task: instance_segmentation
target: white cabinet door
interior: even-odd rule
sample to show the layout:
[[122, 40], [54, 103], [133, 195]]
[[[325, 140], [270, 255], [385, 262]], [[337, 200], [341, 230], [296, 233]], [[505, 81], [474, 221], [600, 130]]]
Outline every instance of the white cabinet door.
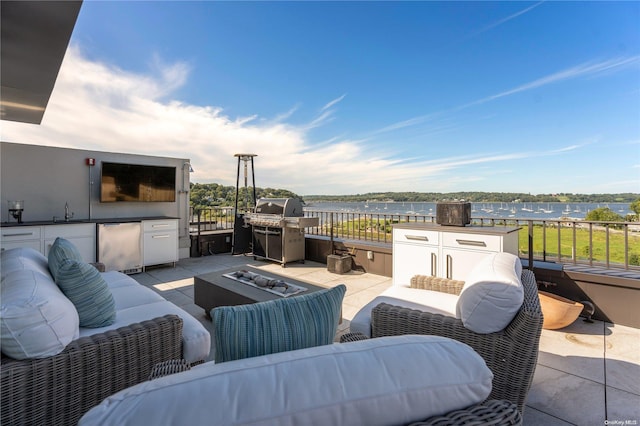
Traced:
[[397, 243], [393, 245], [393, 285], [409, 285], [411, 278], [416, 275], [423, 275], [438, 276], [438, 246], [405, 244]]
[[9, 250], [15, 248], [22, 248], [20, 247], [28, 248], [32, 248], [42, 253], [41, 240], [33, 240], [17, 241], [13, 241], [2, 241], [0, 244], [1, 250]]
[[43, 251], [41, 236], [41, 226], [19, 226], [17, 227], [5, 227], [1, 228], [0, 239], [0, 246], [2, 250], [8, 250], [13, 248], [26, 247], [32, 248], [42, 253]]
[[87, 223], [83, 224], [70, 224], [50, 225], [44, 226], [44, 254], [47, 255], [56, 238], [59, 237], [66, 239], [74, 245], [80, 252], [85, 262], [95, 262], [96, 256], [96, 225], [93, 223]]
[[178, 259], [178, 220], [155, 220], [143, 221], [143, 264], [146, 266], [167, 263], [175, 263]]
[[482, 260], [493, 252], [487, 251], [482, 251], [478, 250], [474, 251], [470, 250], [463, 250], [448, 248], [443, 248], [442, 251], [441, 274], [438, 276], [455, 280], [465, 281], [470, 271]]

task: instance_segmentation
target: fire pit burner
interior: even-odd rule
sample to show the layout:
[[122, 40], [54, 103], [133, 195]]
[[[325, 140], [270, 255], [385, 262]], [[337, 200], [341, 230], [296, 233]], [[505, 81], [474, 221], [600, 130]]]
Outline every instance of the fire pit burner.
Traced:
[[231, 273], [223, 274], [223, 276], [260, 289], [278, 295], [282, 297], [286, 297], [298, 294], [307, 290], [307, 288], [292, 283], [288, 283], [280, 279], [276, 279], [245, 270], [240, 270]]

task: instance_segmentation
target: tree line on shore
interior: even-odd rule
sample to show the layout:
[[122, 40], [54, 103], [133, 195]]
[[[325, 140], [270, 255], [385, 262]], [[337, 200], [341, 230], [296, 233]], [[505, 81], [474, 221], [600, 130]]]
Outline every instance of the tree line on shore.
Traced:
[[572, 203], [630, 203], [639, 198], [640, 194], [632, 193], [602, 194], [576, 194], [570, 193], [542, 194], [495, 192], [453, 192], [449, 193], [397, 192], [383, 192], [348, 195], [305, 195], [305, 201], [310, 202], [314, 201], [339, 202], [357, 202], [372, 201], [385, 202], [389, 201], [400, 202], [434, 202], [460, 200], [472, 202], [498, 202], [547, 203], [551, 202]]
[[[363, 202], [367, 201], [376, 202], [434, 202], [460, 200], [472, 202], [498, 202], [547, 203], [551, 202], [572, 203], [631, 203], [640, 198], [639, 193], [593, 194], [576, 194], [572, 193], [540, 194], [504, 192], [452, 192], [446, 193], [424, 192], [376, 192], [360, 194], [342, 195], [309, 195], [301, 196], [287, 189], [261, 188], [256, 186], [256, 194], [257, 198], [267, 197], [272, 198], [299, 198], [306, 202]], [[190, 198], [193, 206], [232, 206], [235, 202], [236, 187], [232, 186], [226, 186], [215, 183], [191, 183], [191, 191]], [[247, 196], [252, 197], [252, 187], [246, 189], [242, 186], [239, 190], [239, 200], [243, 201]]]
[[[318, 202], [433, 202], [461, 200], [472, 202], [498, 202], [547, 203], [551, 202], [572, 203], [630, 203], [630, 209], [636, 213], [635, 219], [631, 218], [624, 218], [606, 208], [596, 209], [590, 212], [590, 216], [587, 220], [615, 221], [636, 220], [640, 214], [640, 194], [632, 193], [602, 194], [575, 194], [571, 193], [543, 194], [491, 192], [462, 192], [440, 193], [402, 192], [387, 192], [346, 195], [308, 195], [303, 197], [291, 191], [285, 189], [265, 188], [256, 187], [256, 198], [298, 198], [307, 203]], [[190, 198], [191, 206], [195, 209], [235, 206], [236, 190], [235, 186], [226, 186], [215, 183], [202, 184], [198, 183], [190, 183]], [[239, 208], [251, 207], [253, 196], [253, 188], [243, 188], [238, 189], [238, 204]]]

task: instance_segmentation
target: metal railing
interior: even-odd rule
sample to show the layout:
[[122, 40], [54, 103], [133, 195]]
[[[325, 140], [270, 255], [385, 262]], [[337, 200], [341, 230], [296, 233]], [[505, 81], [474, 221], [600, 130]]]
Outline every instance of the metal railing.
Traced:
[[[607, 268], [640, 271], [640, 222], [604, 222], [569, 219], [545, 219], [478, 217], [471, 217], [472, 225], [492, 227], [501, 226], [521, 228], [519, 232], [519, 256], [537, 261], [548, 261], [566, 264], [576, 264]], [[305, 210], [305, 217], [319, 217], [319, 226], [305, 230], [308, 235], [316, 235], [348, 240], [359, 240], [380, 243], [392, 244], [392, 225], [400, 223], [435, 223], [435, 216], [415, 214], [391, 214], [333, 211]], [[190, 228], [192, 233], [218, 230], [233, 229], [234, 213], [231, 207], [213, 207], [191, 211]]]
[[190, 207], [190, 211], [189, 224], [190, 234], [200, 234], [206, 232], [222, 230], [232, 230], [234, 225], [234, 208], [230, 207], [213, 207], [197, 209]]
[[[498, 226], [519, 227], [519, 256], [537, 261], [547, 261], [568, 264], [578, 264], [615, 269], [640, 270], [640, 222], [603, 222], [566, 219], [531, 219], [484, 217], [472, 217], [472, 225], [492, 227]], [[400, 223], [435, 223], [435, 216], [414, 214], [391, 214], [305, 210], [305, 216], [320, 218], [320, 226], [306, 230], [307, 234], [327, 236], [350, 240], [360, 240], [392, 244], [392, 225]]]

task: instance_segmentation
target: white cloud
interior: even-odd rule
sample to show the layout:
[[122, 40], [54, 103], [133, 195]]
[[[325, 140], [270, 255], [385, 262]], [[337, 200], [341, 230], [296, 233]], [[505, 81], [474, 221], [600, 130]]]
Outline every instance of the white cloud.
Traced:
[[490, 102], [495, 100], [563, 81], [583, 77], [592, 77], [611, 73], [615, 71], [624, 69], [629, 66], [637, 65], [640, 61], [640, 55], [627, 57], [620, 57], [597, 62], [591, 61], [551, 74], [521, 85], [514, 88], [451, 108], [447, 110], [418, 116], [394, 123], [377, 130], [373, 133], [383, 133], [421, 124], [450, 112], [458, 111]]
[[479, 35], [479, 34], [499, 26], [524, 14], [532, 10], [545, 2], [541, 1], [537, 3], [515, 13], [509, 16], [497, 21], [490, 24], [481, 29], [473, 35]]
[[273, 120], [273, 121], [278, 123], [286, 120], [292, 116], [299, 108], [301, 106], [298, 104], [296, 105], [295, 105], [287, 111], [283, 113], [277, 115]]
[[345, 94], [324, 105], [309, 124], [293, 125], [285, 122], [297, 109], [297, 105], [273, 122], [254, 115], [247, 117], [229, 117], [220, 106], [197, 106], [171, 100], [171, 92], [188, 81], [189, 67], [184, 64], [164, 64], [157, 59], [153, 75], [134, 74], [111, 66], [86, 60], [77, 48], [71, 48], [67, 53], [42, 123], [38, 126], [4, 121], [1, 135], [4, 141], [105, 151], [189, 158], [195, 170], [192, 181], [235, 185], [237, 161], [234, 153], [255, 153], [256, 186], [286, 188], [301, 194], [345, 194], [374, 191], [449, 191], [457, 175], [454, 170], [471, 165], [514, 161], [541, 153], [504, 153], [446, 158], [424, 161], [418, 158], [401, 161], [371, 149], [366, 140], [353, 140], [337, 136], [318, 143], [310, 143], [307, 133], [311, 128], [324, 125], [331, 121], [334, 113], [331, 107], [344, 98]]
[[346, 97], [346, 93], [339, 97], [335, 99], [334, 99], [326, 104], [321, 108], [321, 111], [324, 111], [330, 108], [340, 102]]
[[551, 84], [580, 77], [589, 77], [612, 72], [617, 69], [622, 69], [628, 66], [640, 63], [640, 56], [633, 56], [631, 57], [620, 57], [598, 62], [587, 62], [549, 75], [521, 85], [512, 89], [474, 101], [458, 107], [458, 109], [466, 108], [477, 105], [522, 92], [542, 87]]

